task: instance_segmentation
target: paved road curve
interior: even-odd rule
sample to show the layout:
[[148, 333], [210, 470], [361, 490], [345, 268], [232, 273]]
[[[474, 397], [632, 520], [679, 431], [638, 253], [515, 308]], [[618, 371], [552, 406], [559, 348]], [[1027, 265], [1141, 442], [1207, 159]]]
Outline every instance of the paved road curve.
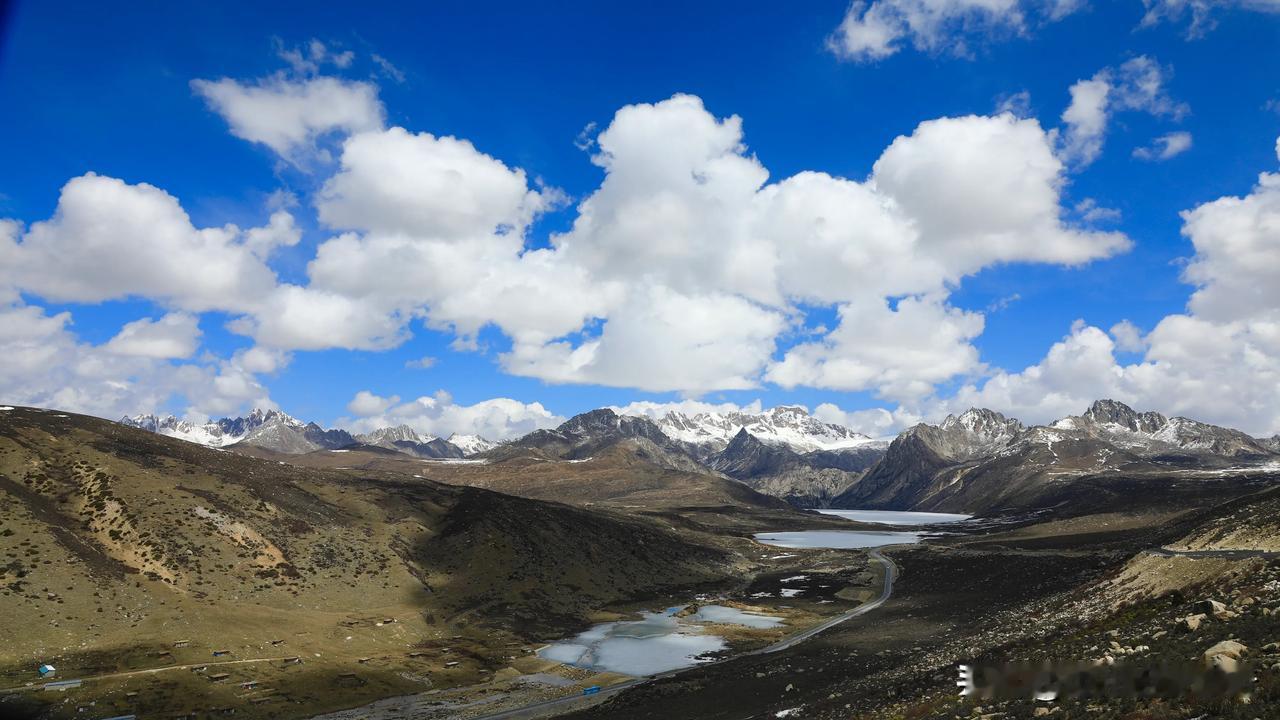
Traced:
[[589, 696], [575, 695], [544, 701], [523, 707], [477, 717], [472, 720], [512, 720], [536, 716], [554, 707], [562, 713], [575, 709], [574, 704], [593, 704], [604, 697], [656, 680], [677, 675], [683, 672], [725, 662], [749, 655], [761, 655], [781, 651], [792, 647], [852, 618], [865, 614], [881, 606], [890, 598], [898, 572], [896, 565], [877, 550], [871, 550], [869, 556], [884, 567], [884, 582], [880, 596], [827, 621], [768, 646], [745, 654], [645, 677], [641, 677], [603, 688], [596, 694]]

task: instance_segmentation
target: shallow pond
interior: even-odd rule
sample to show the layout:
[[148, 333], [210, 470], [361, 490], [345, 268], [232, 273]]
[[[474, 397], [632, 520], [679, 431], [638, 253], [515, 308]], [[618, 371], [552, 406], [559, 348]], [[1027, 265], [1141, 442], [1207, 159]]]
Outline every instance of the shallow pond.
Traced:
[[640, 620], [605, 623], [597, 625], [571, 639], [551, 644], [538, 651], [540, 657], [582, 668], [620, 673], [635, 676], [646, 676], [694, 665], [708, 660], [705, 655], [726, 649], [726, 641], [707, 625], [728, 623], [760, 628], [776, 627], [782, 623], [781, 618], [753, 613], [725, 606], [707, 605], [683, 619], [675, 616], [682, 608], [671, 608], [661, 613], [643, 613]]

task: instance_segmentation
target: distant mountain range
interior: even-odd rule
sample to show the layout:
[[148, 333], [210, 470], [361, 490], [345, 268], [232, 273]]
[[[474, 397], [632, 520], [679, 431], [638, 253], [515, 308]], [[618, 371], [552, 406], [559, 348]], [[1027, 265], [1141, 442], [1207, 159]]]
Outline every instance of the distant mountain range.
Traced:
[[420, 435], [407, 425], [382, 428], [366, 434], [354, 435], [342, 429], [327, 430], [313, 422], [304, 422], [278, 410], [253, 409], [247, 416], [223, 419], [203, 424], [196, 424], [171, 416], [142, 415], [122, 418], [119, 423], [214, 448], [225, 448], [237, 445], [255, 447], [288, 454], [300, 454], [324, 450], [342, 449], [360, 445], [369, 445], [397, 451], [420, 458], [460, 458], [493, 448], [496, 444], [476, 435], [455, 435], [447, 439]]
[[1276, 441], [1255, 439], [1242, 432], [1180, 417], [1167, 418], [1156, 412], [1138, 412], [1115, 400], [1099, 400], [1080, 416], [1067, 417], [1045, 426], [1027, 427], [992, 410], [971, 409], [958, 416], [950, 416], [938, 425], [920, 424], [906, 430], [891, 443], [883, 458], [859, 480], [830, 502], [834, 507], [971, 511], [1044, 506], [1050, 496], [1066, 494], [1109, 477], [1138, 477], [1156, 474], [1210, 479], [1223, 473], [1270, 467], [1280, 460]]
[[256, 410], [243, 417], [196, 425], [175, 418], [150, 415], [122, 419], [125, 424], [212, 447], [245, 446], [292, 454], [371, 446], [425, 459], [506, 459], [531, 451], [562, 460], [585, 460], [616, 444], [624, 443], [653, 465], [683, 472], [708, 473], [737, 480], [760, 492], [782, 498], [798, 506], [969, 511], [1036, 504], [1071, 481], [1113, 473], [1216, 472], [1280, 460], [1280, 436], [1259, 440], [1239, 431], [1182, 418], [1137, 411], [1115, 400], [1098, 400], [1084, 413], [1041, 426], [1029, 426], [991, 410], [974, 408], [936, 424], [917, 424], [887, 443], [811, 416], [803, 407], [782, 406], [760, 413], [668, 413], [656, 419], [603, 408], [577, 415], [556, 428], [539, 430], [499, 444], [474, 435], [453, 435], [446, 439], [420, 434], [407, 424], [356, 435], [303, 422], [276, 410]]

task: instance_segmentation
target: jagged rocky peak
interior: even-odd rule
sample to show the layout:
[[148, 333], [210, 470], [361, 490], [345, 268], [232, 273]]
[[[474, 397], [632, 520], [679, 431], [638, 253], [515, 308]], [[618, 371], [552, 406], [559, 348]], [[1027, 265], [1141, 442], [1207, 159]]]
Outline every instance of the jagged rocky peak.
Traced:
[[432, 440], [435, 436], [421, 436], [411, 427], [406, 424], [402, 424], [397, 426], [380, 428], [365, 434], [356, 435], [356, 438], [362, 442], [373, 445], [390, 444], [397, 442], [423, 443]]
[[971, 408], [958, 415], [948, 415], [939, 426], [942, 430], [961, 430], [984, 438], [1007, 441], [1024, 429], [1023, 424], [1019, 421], [992, 410], [984, 408]]
[[596, 436], [617, 431], [621, 425], [621, 417], [610, 408], [600, 408], [574, 416], [558, 427], [558, 431], [567, 435], [578, 437]]
[[1148, 412], [1138, 413], [1126, 404], [1110, 399], [1102, 399], [1093, 403], [1081, 417], [1085, 420], [1101, 425], [1114, 425], [1138, 433], [1157, 433], [1168, 424], [1168, 418], [1157, 412]]

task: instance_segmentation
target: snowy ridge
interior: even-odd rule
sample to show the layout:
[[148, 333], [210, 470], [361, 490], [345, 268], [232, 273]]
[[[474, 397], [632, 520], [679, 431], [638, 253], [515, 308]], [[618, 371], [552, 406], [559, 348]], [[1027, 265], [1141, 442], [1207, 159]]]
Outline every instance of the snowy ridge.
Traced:
[[447, 438], [447, 441], [462, 450], [465, 455], [474, 455], [491, 449], [497, 447], [498, 443], [489, 440], [478, 435], [470, 434], [460, 434], [454, 433]]
[[241, 441], [251, 433], [265, 426], [281, 425], [293, 428], [303, 428], [306, 424], [278, 410], [253, 409], [247, 416], [235, 418], [224, 418], [215, 422], [197, 424], [180, 419], [173, 415], [161, 416], [149, 414], [121, 418], [120, 423], [170, 437], [214, 448], [225, 447]]
[[672, 440], [722, 449], [743, 429], [765, 444], [786, 446], [803, 453], [819, 450], [837, 450], [876, 444], [876, 440], [838, 425], [823, 422], [812, 416], [801, 406], [780, 406], [759, 414], [735, 412], [725, 413], [698, 413], [693, 415], [672, 411], [659, 418], [656, 423], [661, 431]]

